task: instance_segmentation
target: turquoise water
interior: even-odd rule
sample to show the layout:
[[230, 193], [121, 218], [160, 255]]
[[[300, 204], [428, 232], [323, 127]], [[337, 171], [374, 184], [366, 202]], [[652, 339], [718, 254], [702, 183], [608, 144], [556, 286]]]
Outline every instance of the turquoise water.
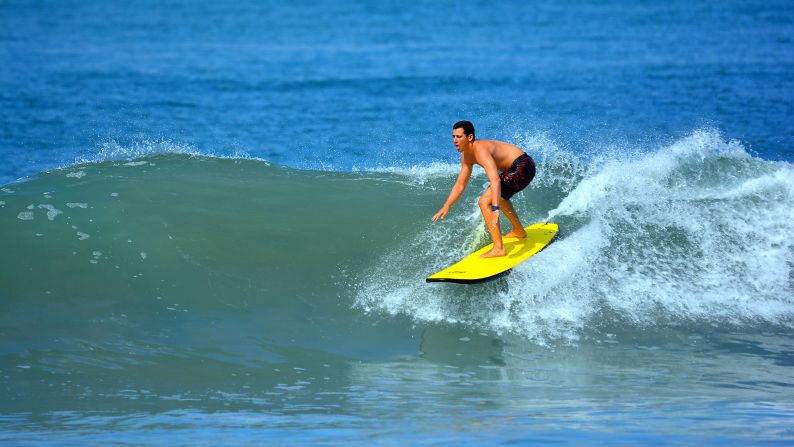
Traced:
[[[0, 396], [0, 441], [5, 445], [258, 445], [741, 444], [785, 444], [794, 441], [792, 375], [794, 183], [792, 160], [794, 13], [787, 2], [705, 4], [644, 2], [457, 4], [337, 2], [322, 4], [140, 2], [128, 5], [97, 1], [58, 4], [7, 2], [0, 7], [0, 145]], [[538, 161], [538, 178], [513, 201], [525, 222], [551, 220], [561, 224], [560, 240], [501, 280], [474, 286], [424, 283], [424, 277], [488, 242], [475, 203], [487, 180], [477, 170], [464, 196], [441, 224], [429, 221], [448, 193], [457, 171], [449, 124], [461, 118], [474, 120], [480, 137], [512, 141]]]

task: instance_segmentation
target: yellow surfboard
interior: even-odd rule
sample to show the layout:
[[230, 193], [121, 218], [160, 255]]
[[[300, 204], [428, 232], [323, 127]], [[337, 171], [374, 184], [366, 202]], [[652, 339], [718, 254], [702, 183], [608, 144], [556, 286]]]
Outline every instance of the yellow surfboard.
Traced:
[[558, 230], [558, 225], [554, 223], [537, 223], [525, 228], [527, 235], [526, 239], [510, 238], [503, 238], [503, 242], [507, 256], [483, 259], [480, 255], [490, 250], [494, 244], [488, 245], [471, 254], [462, 260], [426, 278], [427, 282], [477, 283], [492, 280], [508, 274], [512, 268], [539, 252], [553, 240]]

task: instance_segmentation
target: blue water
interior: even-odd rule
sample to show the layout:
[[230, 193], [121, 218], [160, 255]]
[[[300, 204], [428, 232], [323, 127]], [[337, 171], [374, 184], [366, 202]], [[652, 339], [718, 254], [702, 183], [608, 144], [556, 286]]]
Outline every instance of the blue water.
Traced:
[[[792, 444], [794, 289], [794, 3], [789, 1], [663, 2], [259, 2], [95, 1], [0, 2], [0, 425], [3, 445], [164, 444], [500, 445], [505, 444]], [[480, 170], [444, 224], [430, 223], [458, 172], [450, 125], [461, 118], [474, 121], [478, 137], [513, 142], [538, 161], [538, 178], [514, 202], [524, 220], [559, 222], [561, 239], [502, 280], [474, 287], [424, 283], [424, 277], [487, 242], [474, 201], [486, 180]]]
[[790, 2], [729, 2], [725, 4], [608, 2], [489, 3], [382, 4], [375, 2], [328, 2], [313, 4], [270, 2], [211, 3], [143, 2], [91, 2], [6, 2], [0, 12], [3, 69], [0, 78], [2, 109], [2, 151], [6, 160], [0, 178], [8, 181], [94, 154], [103, 144], [166, 140], [212, 154], [248, 153], [290, 167], [349, 169], [354, 166], [407, 166], [450, 159], [448, 125], [462, 117], [472, 118], [483, 137], [512, 139], [517, 132], [544, 132], [576, 153], [614, 143], [648, 147], [658, 140], [675, 139], [703, 126], [719, 128], [727, 139], [740, 138], [751, 150], [767, 159], [790, 160], [794, 146], [793, 110], [794, 16]]

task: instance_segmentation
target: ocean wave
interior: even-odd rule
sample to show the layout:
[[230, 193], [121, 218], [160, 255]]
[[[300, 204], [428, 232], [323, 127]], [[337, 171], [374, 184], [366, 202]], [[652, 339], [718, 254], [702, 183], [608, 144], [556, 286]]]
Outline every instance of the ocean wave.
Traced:
[[[113, 143], [86, 163], [40, 175], [0, 191], [0, 226], [6, 236], [0, 247], [6, 255], [0, 273], [0, 293], [22, 310], [22, 303], [35, 303], [41, 310], [72, 302], [75, 321], [104, 319], [96, 313], [111, 296], [113, 314], [150, 318], [219, 315], [226, 325], [251, 327], [267, 322], [269, 342], [293, 338], [308, 349], [332, 349], [314, 343], [357, 318], [388, 322], [400, 315], [418, 324], [465, 324], [481, 330], [513, 334], [536, 343], [575, 342], [593, 331], [615, 332], [620, 326], [643, 330], [660, 326], [729, 327], [750, 330], [764, 324], [791, 326], [794, 309], [791, 278], [794, 250], [787, 236], [794, 233], [790, 210], [794, 207], [792, 165], [752, 157], [739, 142], [724, 140], [718, 132], [705, 130], [647, 152], [609, 147], [600, 155], [580, 157], [539, 136], [527, 147], [538, 161], [538, 178], [513, 200], [525, 223], [550, 220], [560, 224], [560, 239], [504, 279], [476, 286], [426, 284], [423, 278], [489, 242], [475, 201], [485, 176], [478, 177], [442, 223], [429, 220], [443, 202], [457, 170], [454, 164], [363, 170], [353, 172], [311, 171], [274, 166], [254, 158], [215, 157], [167, 141], [125, 146]], [[307, 302], [320, 323], [304, 336], [289, 321], [306, 312]], [[17, 314], [19, 322], [33, 317]]]

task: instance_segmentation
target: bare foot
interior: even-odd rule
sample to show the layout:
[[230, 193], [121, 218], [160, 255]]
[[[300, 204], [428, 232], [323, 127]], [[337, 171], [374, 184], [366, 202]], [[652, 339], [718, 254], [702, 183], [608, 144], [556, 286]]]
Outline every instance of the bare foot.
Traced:
[[506, 252], [504, 248], [498, 249], [495, 247], [489, 251], [481, 255], [480, 254], [480, 258], [484, 258], [501, 257], [506, 255]]
[[518, 238], [521, 239], [526, 238], [527, 234], [525, 230], [523, 229], [519, 229], [521, 230], [513, 230], [503, 236], [503, 238], [512, 237]]

